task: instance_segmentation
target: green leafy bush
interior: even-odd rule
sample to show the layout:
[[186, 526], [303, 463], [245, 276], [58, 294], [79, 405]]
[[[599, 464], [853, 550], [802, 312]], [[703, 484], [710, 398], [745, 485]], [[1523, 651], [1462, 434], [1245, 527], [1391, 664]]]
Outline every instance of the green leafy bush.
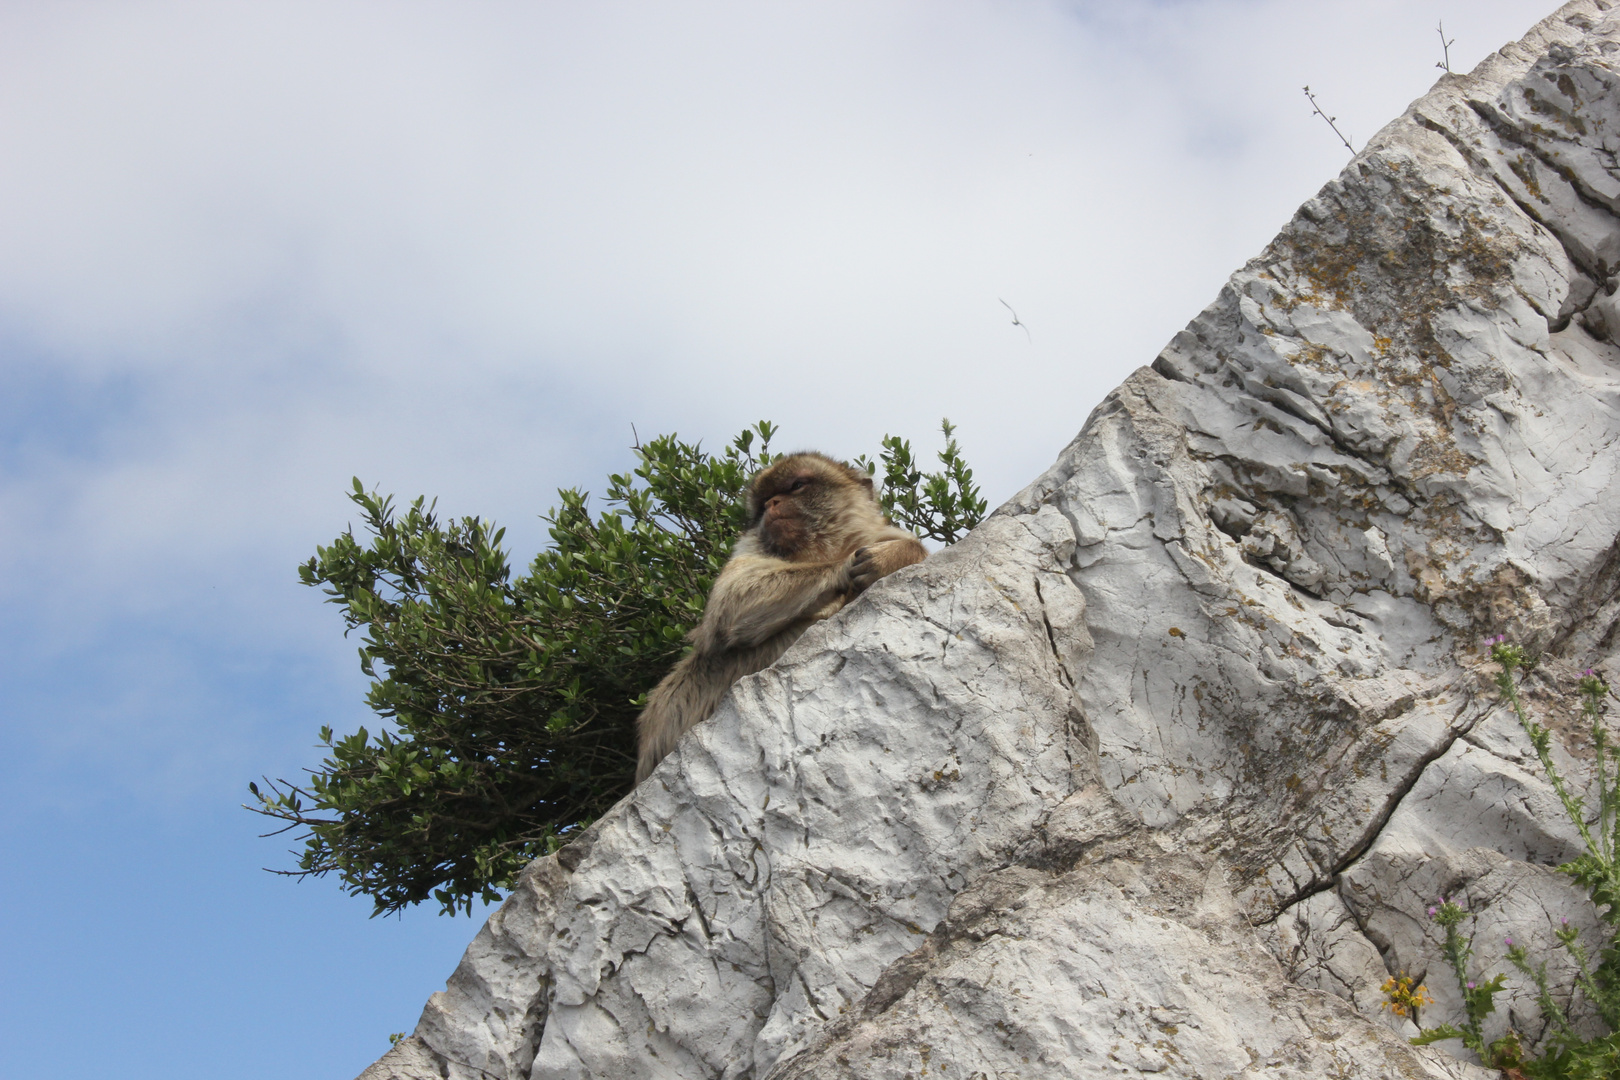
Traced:
[[[972, 480], [972, 473], [961, 456], [954, 434], [954, 426], [946, 419], [941, 425], [946, 447], [938, 454], [942, 467], [940, 472], [925, 474], [915, 464], [909, 442], [894, 436], [884, 436], [880, 461], [884, 471], [880, 498], [886, 514], [898, 525], [923, 539], [952, 545], [982, 519], [986, 506]], [[855, 459], [855, 464], [875, 474], [877, 466], [862, 455]]]
[[[593, 516], [585, 492], [564, 489], [549, 517], [551, 546], [535, 557], [526, 575], [512, 575], [500, 528], [479, 518], [444, 519], [421, 497], [402, 510], [355, 479], [351, 497], [365, 525], [362, 538], [348, 530], [299, 568], [303, 583], [321, 587], [342, 611], [347, 631], [361, 631], [360, 664], [372, 682], [366, 701], [386, 726], [338, 738], [326, 727], [319, 734], [328, 755], [303, 784], [279, 780], [250, 784], [255, 811], [285, 823], [276, 833], [302, 829], [296, 869], [277, 871], [297, 877], [337, 874], [348, 893], [370, 895], [379, 914], [434, 898], [448, 914], [490, 900], [534, 857], [552, 852], [630, 790], [635, 767], [635, 721], [647, 692], [685, 650], [685, 639], [744, 522], [740, 496], [752, 473], [770, 462], [774, 425], [761, 421], [715, 455], [669, 434], [637, 446], [633, 472], [608, 477], [605, 512]], [[921, 473], [905, 440], [886, 436], [878, 462], [857, 459], [870, 471], [883, 470], [885, 511], [919, 536], [952, 543], [981, 519], [986, 509], [946, 421], [940, 472]]]

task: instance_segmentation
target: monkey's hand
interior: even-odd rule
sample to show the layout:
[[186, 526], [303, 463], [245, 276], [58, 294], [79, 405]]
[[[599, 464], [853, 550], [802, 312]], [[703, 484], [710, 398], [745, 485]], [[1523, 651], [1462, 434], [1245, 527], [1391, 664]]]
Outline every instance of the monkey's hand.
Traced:
[[843, 591], [847, 596], [852, 597], [864, 592], [870, 585], [888, 572], [878, 554], [872, 547], [861, 547], [850, 555], [843, 566], [840, 583]]
[[840, 580], [846, 596], [852, 598], [866, 590], [873, 582], [904, 567], [920, 561], [926, 557], [926, 550], [916, 538], [903, 533], [894, 539], [878, 541], [858, 548], [846, 561], [841, 569]]

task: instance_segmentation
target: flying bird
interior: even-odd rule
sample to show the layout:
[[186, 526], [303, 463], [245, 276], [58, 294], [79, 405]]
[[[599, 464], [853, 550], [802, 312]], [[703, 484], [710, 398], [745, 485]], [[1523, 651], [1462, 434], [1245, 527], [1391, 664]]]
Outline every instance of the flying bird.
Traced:
[[1027, 326], [1021, 322], [1015, 310], [1005, 300], [998, 297], [999, 302], [1003, 304], [1012, 315], [1012, 325], [1019, 327], [1025, 330], [1026, 336], [1032, 345], [1032, 336]]

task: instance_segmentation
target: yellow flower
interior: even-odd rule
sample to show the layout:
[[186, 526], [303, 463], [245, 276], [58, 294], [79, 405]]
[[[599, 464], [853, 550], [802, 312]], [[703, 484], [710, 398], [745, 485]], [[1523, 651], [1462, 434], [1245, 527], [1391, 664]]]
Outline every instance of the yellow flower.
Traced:
[[1404, 974], [1397, 976], [1392, 976], [1380, 987], [1387, 999], [1386, 1005], [1397, 1016], [1410, 1016], [1416, 1024], [1421, 1007], [1433, 1004], [1433, 999], [1428, 994], [1426, 986], [1420, 985], [1414, 987], [1412, 978]]

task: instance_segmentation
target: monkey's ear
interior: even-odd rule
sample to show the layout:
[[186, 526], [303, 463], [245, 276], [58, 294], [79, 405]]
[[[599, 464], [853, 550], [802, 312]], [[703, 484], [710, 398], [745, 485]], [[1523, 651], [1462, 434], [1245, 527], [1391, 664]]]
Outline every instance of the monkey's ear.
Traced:
[[835, 463], [849, 480], [863, 488], [868, 494], [872, 494], [874, 490], [874, 483], [872, 474], [866, 469], [846, 462], [840, 461]]

